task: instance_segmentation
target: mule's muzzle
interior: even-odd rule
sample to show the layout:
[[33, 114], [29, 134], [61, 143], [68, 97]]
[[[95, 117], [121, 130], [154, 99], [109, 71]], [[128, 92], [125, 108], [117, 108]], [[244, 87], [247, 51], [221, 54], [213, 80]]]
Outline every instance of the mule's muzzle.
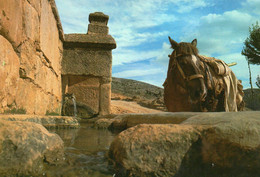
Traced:
[[204, 84], [205, 83], [201, 83], [201, 86], [196, 88], [195, 89], [190, 91], [190, 99], [192, 100], [190, 100], [194, 105], [194, 103], [203, 102], [206, 100], [207, 94], [207, 90]]

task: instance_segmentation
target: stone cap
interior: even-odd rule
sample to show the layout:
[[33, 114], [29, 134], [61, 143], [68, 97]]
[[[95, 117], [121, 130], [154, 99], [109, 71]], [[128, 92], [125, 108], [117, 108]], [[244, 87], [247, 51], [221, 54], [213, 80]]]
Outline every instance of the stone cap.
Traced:
[[98, 23], [101, 23], [107, 25], [109, 18], [109, 16], [104, 14], [103, 12], [93, 12], [95, 13], [90, 13], [89, 18], [89, 22], [92, 23], [96, 23], [94, 22]]
[[94, 34], [103, 35], [107, 35], [109, 31], [109, 29], [107, 25], [109, 17], [110, 16], [103, 14], [105, 13], [99, 12], [94, 12], [96, 13], [91, 13], [89, 16], [89, 20], [90, 24], [88, 26], [88, 30], [87, 34]]
[[114, 39], [111, 35], [106, 35], [88, 34], [65, 34], [64, 49], [69, 48], [99, 48], [110, 49], [115, 49], [116, 47], [116, 43]]

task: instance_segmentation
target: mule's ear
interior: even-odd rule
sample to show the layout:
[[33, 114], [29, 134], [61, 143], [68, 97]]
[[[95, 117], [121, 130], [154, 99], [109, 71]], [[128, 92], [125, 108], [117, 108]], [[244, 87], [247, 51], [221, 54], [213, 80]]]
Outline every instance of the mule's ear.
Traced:
[[196, 47], [197, 45], [197, 39], [194, 39], [191, 43], [192, 45]]
[[170, 38], [170, 36], [168, 36], [170, 42], [173, 49], [176, 49], [178, 45], [178, 43]]

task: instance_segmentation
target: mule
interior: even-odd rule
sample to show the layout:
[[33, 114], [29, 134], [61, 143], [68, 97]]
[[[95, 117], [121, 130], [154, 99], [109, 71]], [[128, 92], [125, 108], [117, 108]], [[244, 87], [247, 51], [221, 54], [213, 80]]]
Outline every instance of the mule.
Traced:
[[[244, 106], [242, 84], [237, 79], [231, 70], [223, 61], [216, 59], [211, 59], [199, 55], [197, 47], [197, 40], [195, 39], [190, 43], [182, 42], [178, 43], [169, 37], [169, 40], [173, 49], [174, 49], [170, 56], [166, 81], [163, 85], [164, 87], [164, 101], [169, 112], [183, 112], [190, 111], [197, 112], [220, 111], [235, 111], [242, 110]], [[225, 73], [217, 72], [213, 66], [218, 66], [218, 62], [222, 63]]]

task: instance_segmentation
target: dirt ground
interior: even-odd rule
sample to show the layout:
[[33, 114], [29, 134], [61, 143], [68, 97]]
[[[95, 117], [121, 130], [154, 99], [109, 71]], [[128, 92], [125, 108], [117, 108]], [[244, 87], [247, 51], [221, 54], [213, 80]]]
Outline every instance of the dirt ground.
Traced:
[[156, 113], [161, 112], [163, 111], [152, 109], [146, 108], [141, 106], [135, 102], [130, 101], [116, 100], [111, 100], [111, 113], [114, 114], [118, 114], [135, 113]]

